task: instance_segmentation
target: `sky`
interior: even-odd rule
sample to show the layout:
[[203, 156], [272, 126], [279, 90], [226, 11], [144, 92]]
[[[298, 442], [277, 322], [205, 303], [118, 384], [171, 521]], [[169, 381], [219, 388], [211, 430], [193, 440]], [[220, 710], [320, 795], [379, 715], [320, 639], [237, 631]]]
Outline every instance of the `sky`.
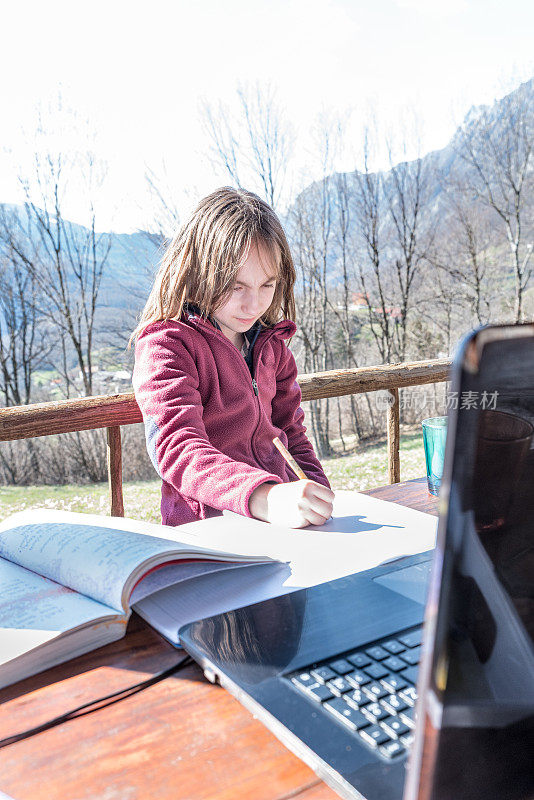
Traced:
[[[361, 165], [360, 145], [363, 126], [372, 112], [379, 120], [380, 130], [397, 136], [408, 118], [418, 117], [421, 153], [444, 147], [471, 106], [490, 103], [534, 75], [532, 48], [534, 5], [530, 0], [252, 0], [149, 0], [96, 0], [32, 2], [21, 0], [3, 8], [0, 36], [0, 65], [3, 77], [0, 128], [0, 202], [18, 202], [21, 198], [18, 176], [31, 169], [37, 114], [40, 108], [49, 139], [67, 152], [86, 148], [88, 139], [96, 155], [107, 164], [106, 178], [98, 195], [97, 222], [100, 229], [128, 232], [151, 224], [145, 173], [150, 168], [165, 180], [182, 217], [197, 199], [228, 181], [210, 160], [200, 112], [202, 101], [236, 107], [236, 88], [240, 84], [270, 86], [295, 135], [294, 155], [288, 170], [287, 198], [321, 174], [314, 131], [320, 118], [343, 118], [348, 145], [333, 162], [334, 169], [351, 170]], [[86, 202], [75, 185], [65, 200], [65, 215], [83, 224]], [[376, 168], [388, 167], [383, 153], [377, 153]]]

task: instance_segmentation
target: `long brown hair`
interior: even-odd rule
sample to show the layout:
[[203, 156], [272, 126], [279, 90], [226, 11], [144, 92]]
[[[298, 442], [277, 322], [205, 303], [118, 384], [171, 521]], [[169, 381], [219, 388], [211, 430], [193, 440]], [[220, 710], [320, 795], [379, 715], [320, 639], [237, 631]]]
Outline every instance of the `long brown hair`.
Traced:
[[179, 230], [164, 254], [152, 289], [138, 325], [133, 333], [130, 341], [135, 340], [147, 325], [160, 320], [180, 319], [185, 303], [191, 303], [199, 307], [204, 317], [212, 314], [224, 301], [231, 289], [239, 269], [248, 256], [251, 246], [255, 245], [268, 255], [270, 266], [275, 270], [277, 284], [272, 303], [261, 319], [263, 324], [269, 326], [283, 318], [295, 320], [295, 304], [293, 290], [295, 279], [295, 269], [287, 240], [280, 221], [270, 206], [253, 192], [227, 187], [222, 187], [201, 200], [189, 219]]

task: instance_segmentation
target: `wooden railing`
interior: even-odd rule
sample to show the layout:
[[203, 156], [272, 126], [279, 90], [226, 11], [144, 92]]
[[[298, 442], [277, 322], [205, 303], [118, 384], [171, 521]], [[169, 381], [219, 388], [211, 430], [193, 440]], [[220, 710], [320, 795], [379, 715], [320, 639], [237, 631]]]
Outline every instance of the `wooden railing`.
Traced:
[[[108, 471], [112, 516], [123, 516], [121, 426], [142, 422], [142, 417], [133, 393], [92, 397], [0, 409], [0, 442], [107, 427], [108, 457]], [[400, 480], [399, 432], [400, 411], [399, 404], [399, 388], [448, 381], [451, 361], [443, 359], [336, 370], [298, 376], [303, 401], [383, 390], [389, 391], [390, 401], [387, 410], [388, 482], [395, 483]]]

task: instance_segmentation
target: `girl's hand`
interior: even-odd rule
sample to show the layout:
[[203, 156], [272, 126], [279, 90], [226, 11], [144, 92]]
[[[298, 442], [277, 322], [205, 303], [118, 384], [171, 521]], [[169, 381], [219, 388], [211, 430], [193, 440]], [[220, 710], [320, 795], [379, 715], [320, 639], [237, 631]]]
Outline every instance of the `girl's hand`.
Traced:
[[249, 509], [253, 517], [272, 523], [295, 528], [301, 528], [311, 524], [316, 525], [322, 525], [329, 519], [332, 513], [334, 494], [329, 488], [310, 480], [300, 480], [281, 484], [265, 483], [256, 488], [249, 499]]

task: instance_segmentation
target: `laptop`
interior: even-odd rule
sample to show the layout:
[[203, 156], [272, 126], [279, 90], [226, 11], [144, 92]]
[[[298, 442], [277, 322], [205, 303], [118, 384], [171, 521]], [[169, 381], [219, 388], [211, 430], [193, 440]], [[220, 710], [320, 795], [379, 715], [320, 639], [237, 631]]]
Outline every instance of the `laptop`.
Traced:
[[485, 327], [466, 337], [455, 359], [448, 401], [448, 430], [436, 549], [360, 573], [189, 624], [179, 631], [183, 645], [211, 680], [218, 681], [343, 798], [374, 800], [528, 800], [534, 793], [534, 325]]

